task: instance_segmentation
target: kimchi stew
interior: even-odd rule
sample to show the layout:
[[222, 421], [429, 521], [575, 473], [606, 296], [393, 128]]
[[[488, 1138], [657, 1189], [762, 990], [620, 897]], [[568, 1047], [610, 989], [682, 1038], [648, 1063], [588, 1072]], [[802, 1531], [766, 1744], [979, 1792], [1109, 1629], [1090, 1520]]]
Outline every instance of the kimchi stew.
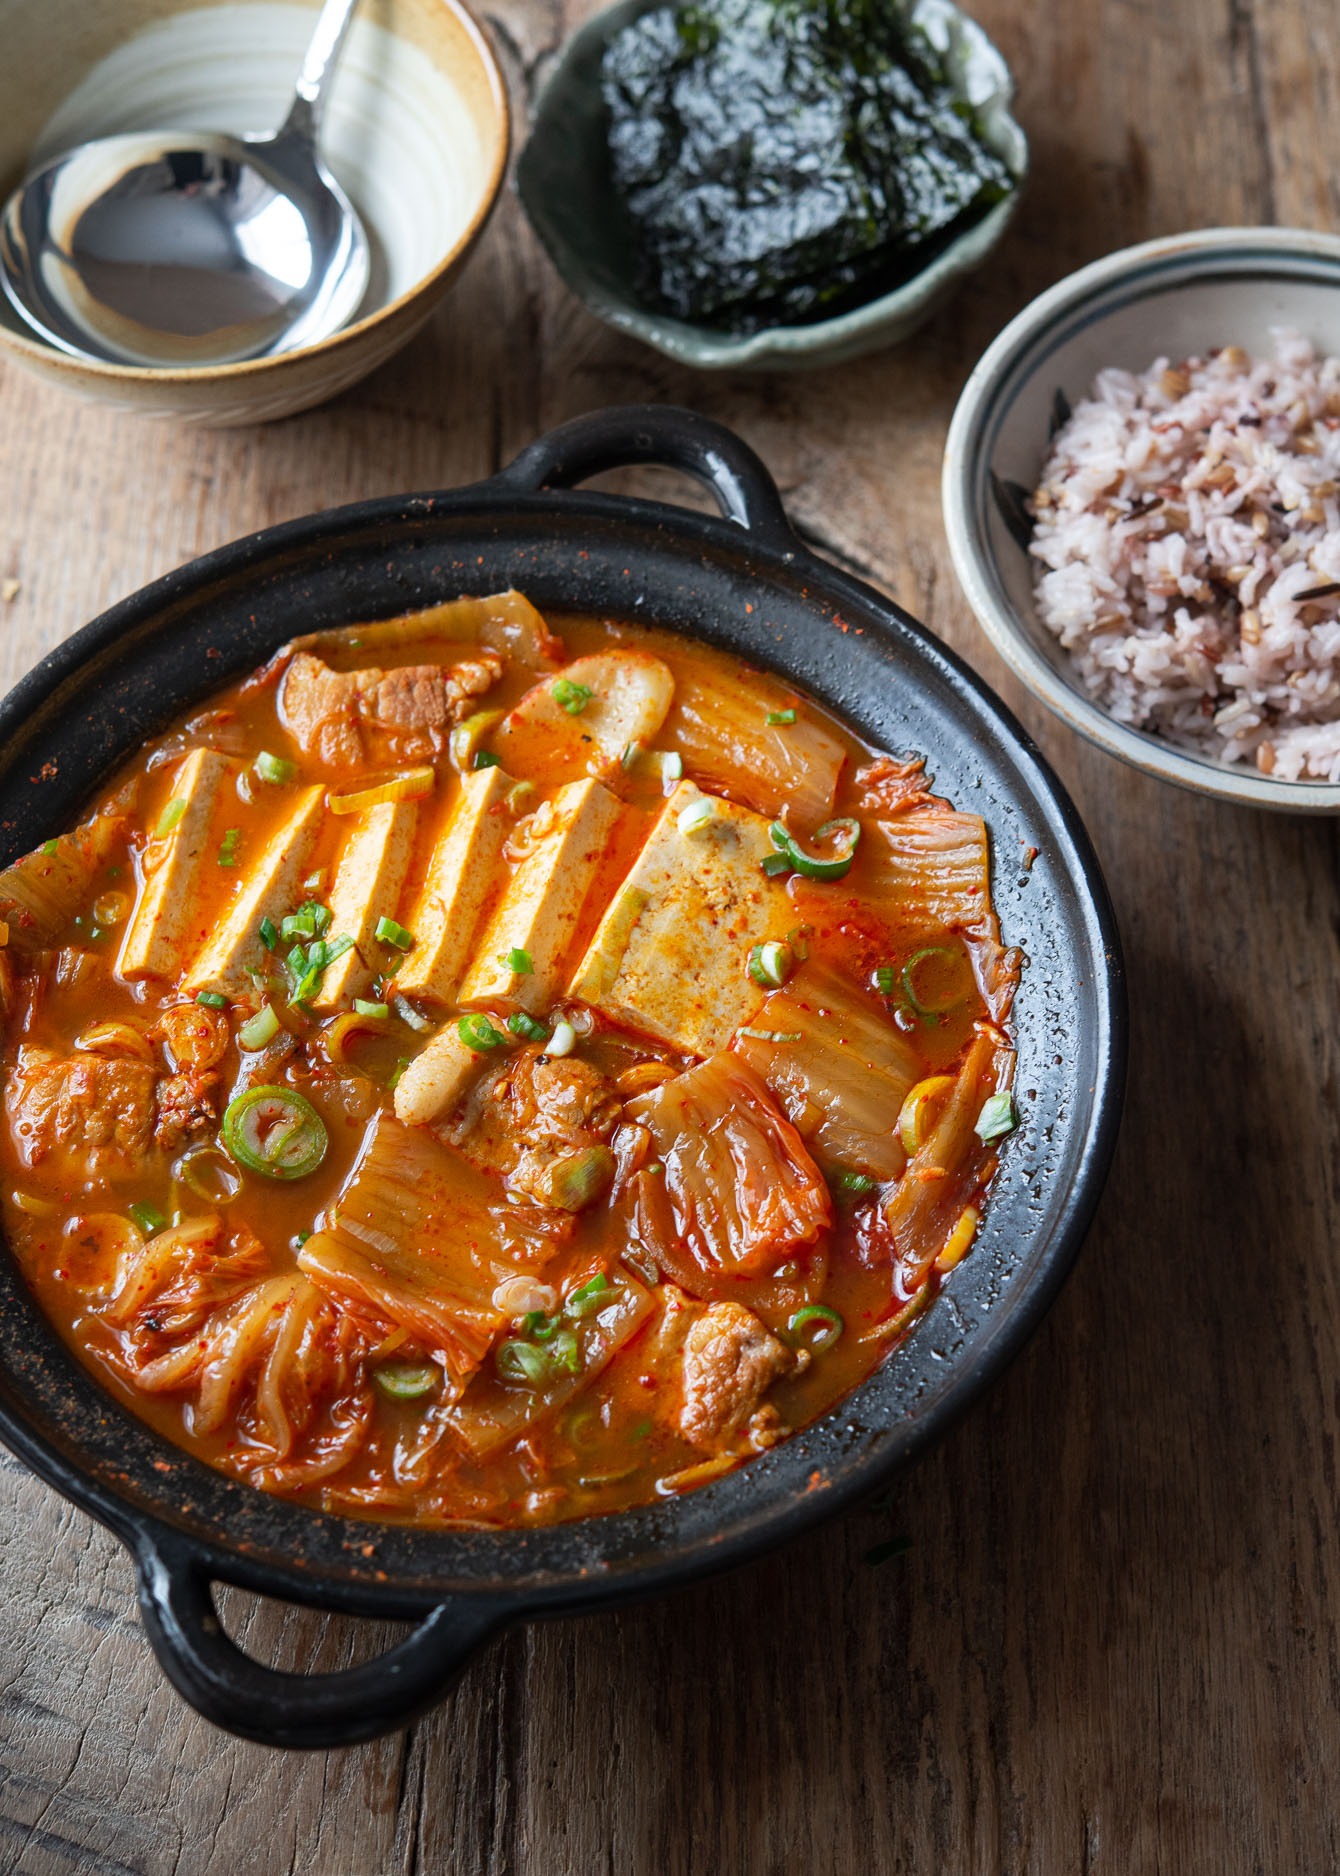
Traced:
[[696, 641], [597, 617], [550, 618], [512, 592], [301, 639], [135, 755], [83, 824], [0, 873], [4, 1230], [32, 1291], [72, 1351], [118, 1397], [177, 1445], [262, 1489], [349, 1514], [443, 1525], [533, 1525], [646, 1503], [711, 1481], [830, 1409], [891, 1352], [972, 1244], [1003, 1139], [1015, 1124], [1009, 1015], [1018, 969], [991, 908], [986, 826], [934, 794], [920, 762], [872, 752], [799, 690]]

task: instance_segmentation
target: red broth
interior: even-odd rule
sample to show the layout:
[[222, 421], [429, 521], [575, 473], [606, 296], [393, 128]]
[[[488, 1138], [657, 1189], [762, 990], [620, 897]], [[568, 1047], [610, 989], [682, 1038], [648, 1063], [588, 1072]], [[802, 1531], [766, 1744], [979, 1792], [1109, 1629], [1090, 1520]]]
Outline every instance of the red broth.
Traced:
[[679, 636], [596, 617], [540, 617], [514, 594], [303, 640], [144, 749], [118, 774], [90, 822], [0, 876], [5, 1024], [4, 1227], [29, 1284], [71, 1350], [113, 1393], [173, 1442], [265, 1489], [343, 1512], [435, 1524], [536, 1524], [612, 1510], [704, 1484], [831, 1408], [887, 1356], [971, 1244], [1011, 1111], [1008, 1018], [1017, 971], [990, 906], [985, 828], [934, 795], [918, 763], [880, 757], [796, 688]]

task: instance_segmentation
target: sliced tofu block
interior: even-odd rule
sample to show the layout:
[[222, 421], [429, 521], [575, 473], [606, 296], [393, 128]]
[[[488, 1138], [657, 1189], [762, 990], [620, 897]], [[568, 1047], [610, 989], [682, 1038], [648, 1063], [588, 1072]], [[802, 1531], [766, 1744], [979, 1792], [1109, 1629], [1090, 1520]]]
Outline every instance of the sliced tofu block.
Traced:
[[[564, 986], [564, 970], [578, 933], [583, 908], [603, 874], [607, 876], [623, 811], [617, 799], [593, 779], [566, 784], [530, 820], [531, 851], [517, 869], [475, 947], [475, 961], [461, 986], [459, 1000], [466, 1007], [484, 1006], [539, 1014], [547, 1010]], [[529, 953], [531, 972], [516, 975], [503, 960], [514, 949]]]
[[484, 1058], [470, 1049], [460, 1037], [454, 1019], [432, 1039], [424, 1050], [405, 1068], [395, 1089], [394, 1106], [397, 1118], [408, 1125], [425, 1125], [448, 1113], [459, 1103], [482, 1066]]
[[373, 937], [379, 919], [396, 915], [413, 848], [417, 809], [413, 800], [379, 804], [358, 818], [340, 856], [329, 902], [332, 913], [329, 936], [352, 936], [355, 945], [325, 970], [313, 1008], [330, 1010], [345, 999], [361, 995], [371, 982], [378, 958], [386, 950]]
[[624, 649], [582, 657], [533, 687], [504, 719], [495, 736], [495, 746], [503, 760], [517, 775], [551, 784], [615, 770], [631, 742], [649, 746], [661, 728], [674, 697], [675, 680], [667, 664], [650, 653]]
[[190, 967], [182, 990], [191, 997], [206, 989], [232, 998], [249, 987], [248, 968], [259, 968], [267, 956], [258, 933], [261, 918], [268, 914], [276, 922], [298, 902], [300, 882], [323, 816], [326, 790], [319, 785], [300, 790], [288, 820], [273, 834], [259, 858], [244, 877], [239, 890], [222, 921]]
[[[774, 851], [767, 818], [718, 797], [703, 797], [695, 784], [686, 781], [670, 796], [637, 861], [608, 908], [572, 981], [571, 994], [622, 1024], [696, 1054], [710, 1055], [726, 1047], [738, 1026], [749, 1021], [765, 993], [748, 975], [749, 952], [756, 943], [781, 938], [796, 921], [785, 885], [764, 875], [761, 862]], [[680, 827], [680, 817], [695, 801], [711, 800], [712, 818], [688, 832]]]
[[194, 888], [202, 862], [217, 848], [213, 829], [221, 795], [235, 777], [238, 765], [212, 750], [198, 748], [186, 757], [173, 778], [170, 801], [183, 804], [175, 825], [162, 841], [150, 844], [163, 848], [155, 870], [149, 875], [124, 939], [117, 965], [118, 975], [129, 981], [150, 977], [179, 978], [189, 956], [202, 941], [201, 913]]
[[421, 893], [406, 922], [416, 941], [397, 975], [397, 987], [403, 994], [448, 1003], [472, 955], [472, 941], [486, 906], [497, 888], [502, 843], [513, 825], [504, 803], [515, 782], [503, 769], [496, 767], [466, 774], [432, 855]]

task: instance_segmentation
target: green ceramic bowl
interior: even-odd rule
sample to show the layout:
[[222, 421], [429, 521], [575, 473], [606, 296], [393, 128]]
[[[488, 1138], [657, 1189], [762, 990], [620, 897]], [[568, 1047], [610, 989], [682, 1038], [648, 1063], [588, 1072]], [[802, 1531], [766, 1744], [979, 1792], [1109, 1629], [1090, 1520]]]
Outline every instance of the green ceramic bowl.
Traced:
[[806, 324], [769, 327], [744, 336], [681, 320], [647, 306], [634, 293], [632, 250], [609, 173], [606, 115], [600, 88], [600, 68], [606, 44], [623, 26], [666, 0], [619, 0], [573, 35], [545, 85], [516, 175], [521, 200], [540, 239], [568, 287], [598, 316], [679, 361], [706, 369], [795, 370], [840, 362], [901, 341], [923, 323], [968, 272], [980, 265], [999, 241], [1013, 213], [1027, 168], [1027, 139], [1009, 113], [1013, 87], [1007, 66], [981, 29], [948, 0], [914, 0], [909, 17], [945, 52], [959, 95], [978, 110], [985, 139], [1017, 179], [1015, 191], [935, 255], [923, 270], [895, 289], [839, 316]]

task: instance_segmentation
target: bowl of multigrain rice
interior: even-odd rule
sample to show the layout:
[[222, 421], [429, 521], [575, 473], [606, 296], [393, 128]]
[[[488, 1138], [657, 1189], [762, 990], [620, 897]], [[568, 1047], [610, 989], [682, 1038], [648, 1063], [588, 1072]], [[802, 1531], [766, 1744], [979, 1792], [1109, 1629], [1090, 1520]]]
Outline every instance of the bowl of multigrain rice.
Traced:
[[1003, 330], [973, 371], [954, 413], [943, 465], [943, 510], [954, 567], [979, 623], [1022, 682], [1070, 726], [1116, 756], [1167, 781], [1243, 803], [1298, 812], [1340, 813], [1340, 238], [1297, 229], [1212, 229], [1148, 242], [1093, 263], [1044, 292]]

